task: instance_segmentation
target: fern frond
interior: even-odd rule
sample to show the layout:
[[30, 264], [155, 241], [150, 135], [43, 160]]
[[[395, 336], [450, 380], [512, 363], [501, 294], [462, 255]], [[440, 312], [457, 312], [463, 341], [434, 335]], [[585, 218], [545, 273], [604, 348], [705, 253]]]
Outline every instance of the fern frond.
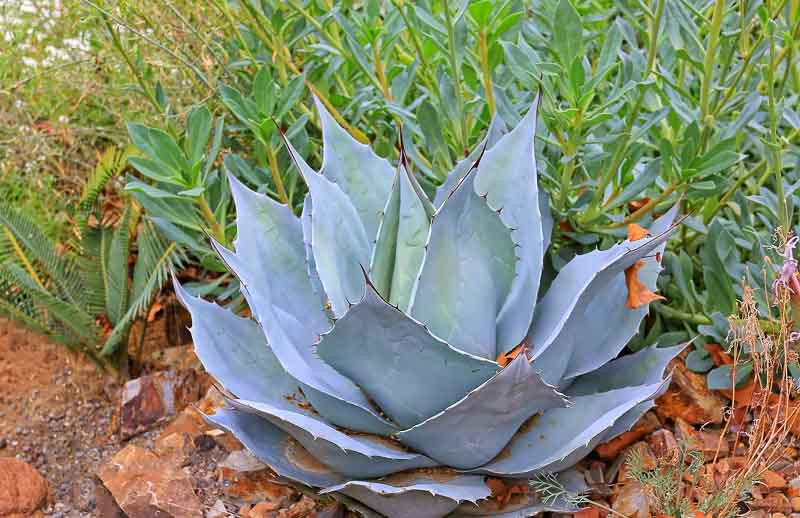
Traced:
[[97, 164], [87, 179], [80, 199], [78, 204], [79, 210], [83, 213], [87, 213], [95, 207], [99, 194], [111, 179], [123, 172], [126, 166], [129, 154], [128, 149], [121, 149], [114, 147], [110, 147], [101, 154]]
[[30, 328], [70, 347], [75, 348], [87, 343], [86, 338], [96, 337], [94, 321], [78, 308], [58, 299], [41, 287], [18, 265], [7, 262], [0, 265], [0, 312]]
[[[5, 239], [12, 246], [18, 246], [28, 261], [35, 274], [32, 278], [42, 280], [40, 288], [47, 284], [44, 278], [53, 283], [53, 290], [56, 295], [76, 305], [80, 305], [83, 292], [81, 277], [77, 270], [74, 258], [69, 255], [61, 255], [57, 253], [55, 246], [33, 222], [18, 212], [0, 204], [0, 225], [6, 228], [14, 239]], [[27, 270], [31, 272], [23, 261], [12, 261]], [[0, 252], [0, 257], [13, 255], [7, 250]], [[17, 255], [16, 249], [12, 254]]]
[[113, 326], [117, 325], [124, 315], [127, 309], [129, 286], [129, 274], [128, 263], [130, 235], [130, 209], [126, 208], [123, 216], [113, 234], [108, 254], [103, 256], [103, 269], [106, 279], [106, 297], [105, 301], [106, 313]]
[[113, 354], [122, 341], [127, 337], [128, 330], [134, 321], [146, 314], [154, 298], [169, 279], [170, 269], [181, 269], [188, 260], [184, 252], [176, 243], [167, 241], [158, 231], [150, 220], [145, 219], [138, 234], [137, 243], [138, 254], [134, 270], [131, 300], [127, 311], [117, 324], [104, 345], [100, 355], [105, 356]]

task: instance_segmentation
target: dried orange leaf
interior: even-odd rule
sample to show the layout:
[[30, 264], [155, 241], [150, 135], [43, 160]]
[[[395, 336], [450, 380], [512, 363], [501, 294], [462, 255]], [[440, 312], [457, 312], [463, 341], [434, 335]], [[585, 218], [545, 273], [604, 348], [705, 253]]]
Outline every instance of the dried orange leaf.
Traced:
[[641, 239], [648, 236], [649, 232], [644, 228], [637, 224], [633, 223], [628, 225], [627, 230], [627, 237], [629, 241], [633, 242]]
[[505, 367], [523, 351], [524, 347], [524, 342], [518, 345], [511, 350], [507, 353], [500, 353], [497, 358], [496, 361], [501, 367]]
[[[645, 264], [643, 260], [639, 260], [625, 270], [625, 280], [628, 290], [628, 295], [626, 305], [628, 308], [635, 309], [656, 300], [666, 300], [663, 296], [657, 294], [649, 290], [646, 285], [641, 282], [638, 278], [638, 270]], [[629, 236], [630, 234], [630, 226], [629, 228]]]

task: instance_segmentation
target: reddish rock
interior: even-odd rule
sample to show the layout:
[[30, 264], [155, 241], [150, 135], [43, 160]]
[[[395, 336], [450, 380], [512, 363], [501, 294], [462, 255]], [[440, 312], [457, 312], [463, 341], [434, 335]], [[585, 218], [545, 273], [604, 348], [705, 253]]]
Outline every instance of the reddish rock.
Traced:
[[120, 433], [123, 438], [128, 438], [148, 429], [163, 418], [174, 415], [191, 403], [199, 400], [204, 390], [203, 386], [205, 375], [193, 370], [164, 371], [138, 378], [127, 382], [123, 388], [120, 403]]
[[126, 518], [126, 516], [114, 499], [110, 492], [101, 484], [97, 484], [95, 487], [95, 513], [100, 518]]
[[650, 508], [647, 496], [641, 485], [637, 482], [631, 482], [623, 485], [612, 506], [613, 510], [620, 514], [629, 518], [650, 518]]
[[191, 479], [187, 473], [170, 463], [165, 461], [146, 449], [135, 445], [129, 445], [118, 453], [107, 463], [101, 467], [98, 476], [111, 493], [122, 510], [131, 518], [149, 518], [153, 516], [179, 518], [189, 518], [203, 516], [203, 505], [193, 491]]
[[274, 474], [262, 463], [245, 450], [231, 452], [228, 457], [218, 465], [218, 470], [226, 488], [226, 495], [248, 503], [256, 503], [265, 501], [273, 506], [272, 510], [278, 509], [286, 503], [293, 494], [293, 490], [284, 484], [278, 483]]
[[678, 442], [683, 444], [691, 451], [697, 451], [703, 453], [706, 459], [711, 459], [718, 451], [721, 458], [729, 453], [730, 447], [727, 441], [718, 430], [695, 430], [693, 426], [678, 417], [675, 422], [675, 436]]
[[790, 501], [784, 494], [775, 492], [768, 495], [761, 499], [748, 501], [747, 504], [752, 510], [760, 510], [775, 513], [792, 513], [792, 507]]
[[791, 497], [800, 497], [800, 477], [791, 479], [788, 483], [788, 487], [786, 493]]
[[621, 466], [618, 475], [617, 481], [621, 483], [626, 482], [629, 478], [627, 474], [628, 461], [631, 459], [632, 455], [636, 455], [640, 460], [640, 466], [642, 470], [649, 471], [656, 469], [657, 465], [657, 460], [655, 456], [647, 443], [641, 441], [628, 448], [624, 455], [626, 460]]
[[287, 509], [283, 509], [279, 511], [277, 517], [280, 518], [305, 518], [310, 516], [314, 510], [316, 505], [315, 501], [304, 495], [300, 500]]
[[0, 516], [8, 518], [21, 518], [35, 515], [47, 503], [49, 495], [48, 484], [35, 468], [23, 461], [15, 458], [0, 458]]
[[651, 412], [647, 412], [636, 424], [630, 431], [624, 433], [608, 442], [602, 444], [597, 447], [595, 451], [600, 458], [607, 460], [616, 458], [622, 450], [635, 443], [659, 428], [661, 424], [657, 416]]
[[783, 489], [787, 487], [787, 483], [785, 478], [778, 473], [774, 471], [768, 469], [763, 472], [760, 477], [760, 481], [764, 484], [770, 489]]
[[649, 438], [648, 442], [654, 454], [659, 458], [671, 458], [679, 453], [679, 447], [674, 435], [669, 429], [662, 429], [653, 432]]
[[166, 434], [162, 434], [154, 440], [154, 452], [158, 457], [175, 465], [181, 467], [189, 463], [191, 453], [195, 450], [194, 442], [188, 434], [180, 432]]
[[724, 410], [727, 405], [726, 400], [718, 394], [712, 392], [707, 389], [705, 376], [691, 371], [686, 367], [684, 357], [688, 353], [684, 352], [669, 363], [667, 370], [672, 372], [672, 382], [666, 393], [656, 400], [656, 412], [660, 418], [674, 419], [680, 418], [692, 424], [699, 425], [707, 423], [721, 423], [724, 416]]

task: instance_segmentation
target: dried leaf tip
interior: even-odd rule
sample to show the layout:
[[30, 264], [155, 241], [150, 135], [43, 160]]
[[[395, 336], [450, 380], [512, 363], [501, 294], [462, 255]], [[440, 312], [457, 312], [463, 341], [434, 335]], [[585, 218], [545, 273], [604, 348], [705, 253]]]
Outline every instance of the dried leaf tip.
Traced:
[[627, 225], [627, 239], [632, 242], [639, 240], [650, 235], [650, 234], [646, 229], [635, 223], [632, 223]]
[[659, 300], [667, 300], [662, 296], [657, 294], [649, 290], [646, 285], [639, 280], [638, 275], [638, 270], [646, 263], [642, 260], [639, 260], [625, 270], [625, 280], [628, 291], [628, 295], [626, 305], [628, 308], [635, 309], [654, 301]]

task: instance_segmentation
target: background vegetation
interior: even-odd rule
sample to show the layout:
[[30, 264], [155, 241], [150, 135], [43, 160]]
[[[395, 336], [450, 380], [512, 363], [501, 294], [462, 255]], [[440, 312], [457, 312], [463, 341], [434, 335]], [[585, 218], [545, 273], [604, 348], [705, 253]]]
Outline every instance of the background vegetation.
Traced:
[[[401, 131], [417, 177], [432, 196], [448, 171], [480, 144], [494, 116], [513, 126], [539, 90], [542, 96], [537, 149], [539, 175], [557, 223], [548, 269], [555, 272], [574, 254], [619, 240], [630, 221], [643, 224], [678, 200], [689, 219], [667, 250], [660, 287], [667, 300], [658, 304], [632, 348], [657, 342], [668, 345], [701, 333], [689, 366], [704, 373], [713, 367], [703, 343], [725, 341], [725, 316], [734, 312], [743, 277], [756, 285], [769, 284], [782, 261], [772, 246], [774, 228], [793, 229], [796, 222], [800, 76], [797, 65], [800, 7], [798, 0], [625, 0], [620, 2], [552, 0], [414, 1], [234, 0], [126, 2], [23, 0], [0, 7], [0, 188], [4, 207], [41, 229], [55, 254], [74, 264], [109, 260], [89, 251], [88, 235], [99, 232], [122, 241], [121, 224], [128, 223], [126, 243], [133, 258], [150, 254], [146, 266], [114, 259], [121, 289], [140, 286], [148, 266], [146, 295], [130, 314], [101, 304], [78, 304], [81, 314], [98, 325], [98, 332], [76, 341], [101, 358], [116, 358], [131, 319], [142, 317], [170, 266], [193, 266], [194, 288], [230, 304], [240, 304], [235, 281], [227, 276], [208, 245], [207, 232], [226, 244], [234, 239], [230, 196], [222, 179], [228, 171], [252, 186], [297, 209], [305, 193], [275, 130], [278, 125], [313, 166], [321, 163], [319, 128], [313, 105], [316, 96], [356, 138], [372, 144], [379, 154], [396, 161]], [[0, 256], [14, 272], [38, 272], [42, 289], [63, 300], [46, 260], [6, 221], [6, 230], [17, 235], [17, 248], [0, 239]], [[128, 166], [105, 175], [95, 167], [104, 149], [129, 148]], [[27, 294], [32, 305], [25, 315], [47, 328], [55, 313], [34, 294]], [[28, 279], [16, 276], [5, 291], [19, 297]], [[164, 245], [144, 255], [145, 233]], [[711, 373], [711, 380], [723, 385], [729, 377]], [[99, 194], [88, 207], [87, 191]]]

